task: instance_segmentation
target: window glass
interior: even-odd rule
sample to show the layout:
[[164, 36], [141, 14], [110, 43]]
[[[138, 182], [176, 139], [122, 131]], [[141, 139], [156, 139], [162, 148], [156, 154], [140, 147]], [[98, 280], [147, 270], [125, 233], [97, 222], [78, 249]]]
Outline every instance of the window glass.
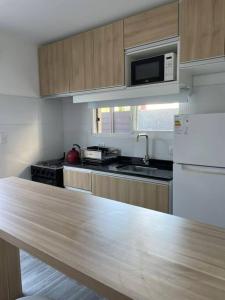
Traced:
[[97, 109], [97, 133], [111, 133], [112, 131], [112, 124], [111, 109], [106, 107], [102, 108]]
[[[95, 109], [93, 114], [94, 118], [94, 129], [95, 133], [102, 134], [118, 133], [121, 134], [131, 133], [133, 129], [139, 131], [173, 131], [174, 121], [174, 115], [179, 114], [179, 103], [170, 103], [166, 104], [153, 104], [141, 105], [136, 107], [126, 106], [117, 106], [112, 108], [106, 107]], [[133, 119], [135, 120], [133, 125]]]
[[179, 104], [177, 103], [171, 103], [167, 104], [156, 104], [142, 105], [137, 107], [137, 130], [140, 131], [144, 130], [145, 131], [172, 131], [173, 129], [174, 119], [174, 115], [178, 114], [179, 112]]
[[126, 106], [124, 107], [114, 107], [113, 110], [113, 117], [114, 133], [127, 133], [131, 132], [132, 128], [132, 123], [131, 108], [130, 106]]

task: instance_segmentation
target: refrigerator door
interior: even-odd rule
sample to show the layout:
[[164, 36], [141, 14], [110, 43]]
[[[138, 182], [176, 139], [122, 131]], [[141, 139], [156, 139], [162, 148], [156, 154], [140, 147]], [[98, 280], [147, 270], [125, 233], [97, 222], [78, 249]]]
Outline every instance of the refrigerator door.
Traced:
[[225, 228], [225, 169], [219, 168], [204, 167], [180, 164], [174, 164], [173, 198], [173, 214], [177, 216], [183, 217], [214, 225], [220, 226]]
[[185, 115], [175, 116], [175, 127], [174, 150], [174, 162], [179, 163], [208, 166], [219, 167], [225, 167], [225, 114], [221, 113], [216, 114], [207, 114]]

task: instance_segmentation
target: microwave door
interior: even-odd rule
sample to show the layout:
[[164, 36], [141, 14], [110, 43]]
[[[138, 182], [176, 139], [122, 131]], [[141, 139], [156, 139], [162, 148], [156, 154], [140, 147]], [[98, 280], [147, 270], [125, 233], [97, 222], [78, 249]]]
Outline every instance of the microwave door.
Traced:
[[141, 60], [136, 61], [131, 63], [131, 81], [132, 85], [149, 84], [147, 83], [159, 82], [164, 81], [164, 55], [160, 56], [159, 56]]

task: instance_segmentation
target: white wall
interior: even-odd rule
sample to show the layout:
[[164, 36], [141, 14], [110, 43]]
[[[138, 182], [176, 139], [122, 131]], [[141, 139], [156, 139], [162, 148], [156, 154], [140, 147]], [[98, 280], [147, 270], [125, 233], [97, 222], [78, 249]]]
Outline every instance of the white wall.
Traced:
[[0, 29], [0, 94], [12, 95], [21, 96], [38, 97], [39, 95], [38, 66], [37, 45], [31, 43], [12, 33], [6, 32]]
[[29, 178], [30, 170], [30, 165], [40, 160], [57, 158], [63, 155], [63, 148], [62, 113], [62, 103], [59, 101], [49, 101], [36, 98], [29, 98], [10, 96], [4, 96], [0, 95], [0, 134], [3, 138], [2, 144], [0, 144], [0, 177], [15, 176], [19, 176]]
[[63, 153], [63, 137], [62, 114], [62, 102], [59, 100], [43, 100], [39, 98], [38, 64], [37, 63], [37, 46], [24, 40], [17, 36], [0, 31], [0, 177], [15, 176], [29, 177], [30, 165], [40, 160], [55, 158], [60, 157]]
[[[138, 143], [136, 141], [136, 136], [110, 137], [97, 137], [91, 134], [91, 109], [88, 108], [88, 104], [72, 104], [72, 100], [64, 100], [63, 105], [64, 133], [64, 150], [68, 151], [71, 147], [73, 143], [77, 143], [82, 146], [93, 145], [97, 145], [103, 143], [107, 146], [119, 147], [122, 151], [122, 155], [135, 156], [143, 156], [145, 151], [144, 139]], [[181, 104], [180, 109], [180, 113], [204, 113], [225, 112], [225, 74], [224, 77], [224, 84], [203, 86], [194, 86], [193, 94], [189, 102]], [[150, 153], [154, 158], [165, 159], [167, 160], [172, 159], [173, 135], [172, 133], [158, 133], [156, 134], [150, 134]]]

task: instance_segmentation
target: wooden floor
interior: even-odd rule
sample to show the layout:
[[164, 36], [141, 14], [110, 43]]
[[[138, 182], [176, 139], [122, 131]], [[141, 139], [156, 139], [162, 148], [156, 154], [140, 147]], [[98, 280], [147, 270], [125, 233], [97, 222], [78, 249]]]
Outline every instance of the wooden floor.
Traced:
[[49, 297], [50, 300], [102, 300], [104, 299], [91, 290], [68, 278], [59, 272], [48, 266], [37, 259], [31, 256], [25, 252], [21, 251], [21, 268], [22, 276], [23, 292], [24, 296], [37, 295], [43, 295]]

